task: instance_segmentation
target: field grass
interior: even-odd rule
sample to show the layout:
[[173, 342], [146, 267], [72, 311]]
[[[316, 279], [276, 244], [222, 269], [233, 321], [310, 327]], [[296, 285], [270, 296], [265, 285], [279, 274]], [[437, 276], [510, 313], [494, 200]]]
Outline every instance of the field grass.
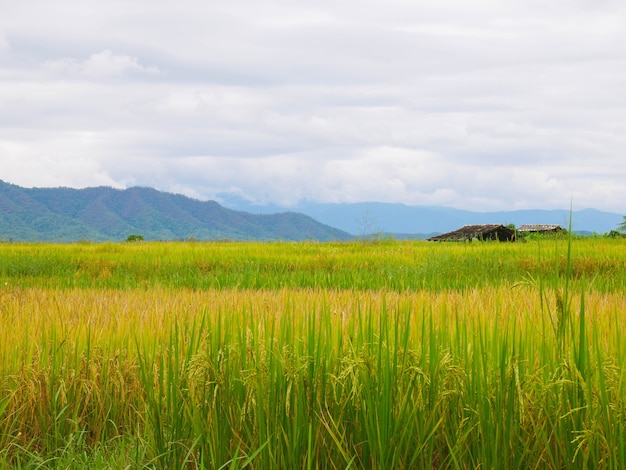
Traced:
[[2, 244], [0, 252], [0, 468], [625, 468], [626, 404], [624, 362], [626, 358], [626, 242], [591, 238], [520, 243], [441, 244], [391, 241], [372, 243], [242, 243]]
[[373, 243], [246, 243], [231, 242], [211, 243], [182, 242], [178, 243], [121, 243], [48, 245], [44, 244], [0, 244], [0, 278], [24, 287], [33, 286], [56, 288], [148, 288], [157, 287], [202, 289], [241, 288], [245, 289], [308, 288], [364, 290], [453, 290], [511, 285], [525, 278], [541, 278], [552, 286], [561, 284], [567, 267], [570, 271], [569, 279], [587, 286], [592, 283], [594, 290], [609, 292], [626, 289], [626, 266], [624, 262], [624, 241], [620, 239], [591, 238], [574, 241], [569, 266], [567, 254], [568, 242], [564, 240], [518, 244], [512, 243], [464, 243], [440, 244], [421, 242], [408, 243], [389, 240]]

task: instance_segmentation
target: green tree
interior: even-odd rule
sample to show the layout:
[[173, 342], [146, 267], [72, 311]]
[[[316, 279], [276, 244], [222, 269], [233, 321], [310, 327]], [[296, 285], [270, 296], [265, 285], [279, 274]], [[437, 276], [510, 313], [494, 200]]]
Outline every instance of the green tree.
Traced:
[[617, 226], [617, 230], [621, 232], [626, 232], [626, 216], [624, 216], [623, 219], [623, 221]]
[[132, 234], [128, 236], [126, 241], [129, 242], [136, 242], [143, 241], [144, 239], [144, 237], [142, 235], [138, 234]]

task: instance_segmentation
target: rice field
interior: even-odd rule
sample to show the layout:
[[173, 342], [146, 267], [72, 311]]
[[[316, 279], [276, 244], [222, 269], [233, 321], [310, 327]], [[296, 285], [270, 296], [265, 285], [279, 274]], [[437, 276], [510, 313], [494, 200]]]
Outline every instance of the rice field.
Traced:
[[512, 243], [442, 244], [385, 240], [371, 243], [238, 243], [0, 244], [0, 468], [209, 468], [342, 468], [490, 468], [626, 468], [626, 374], [626, 240], [589, 238]]

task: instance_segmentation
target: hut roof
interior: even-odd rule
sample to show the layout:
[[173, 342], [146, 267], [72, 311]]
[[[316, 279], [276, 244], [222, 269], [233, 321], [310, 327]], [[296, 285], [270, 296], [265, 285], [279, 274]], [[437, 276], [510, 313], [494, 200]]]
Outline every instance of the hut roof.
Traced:
[[557, 224], [524, 224], [519, 226], [517, 230], [521, 232], [547, 232], [560, 231], [563, 229]]
[[429, 238], [430, 241], [456, 241], [471, 240], [475, 238], [484, 239], [512, 240], [514, 237], [514, 231], [500, 224], [481, 224], [479, 225], [466, 225], [454, 231]]

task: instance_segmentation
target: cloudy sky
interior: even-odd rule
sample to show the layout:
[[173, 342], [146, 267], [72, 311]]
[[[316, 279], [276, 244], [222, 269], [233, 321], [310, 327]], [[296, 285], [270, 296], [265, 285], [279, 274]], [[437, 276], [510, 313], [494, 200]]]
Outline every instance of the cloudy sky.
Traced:
[[324, 202], [380, 201], [488, 210], [534, 208], [597, 208], [621, 213], [626, 211], [626, 2], [605, 0], [517, 0], [106, 0], [0, 0], [0, 179], [24, 186], [149, 186], [202, 199], [218, 199], [230, 192], [255, 203], [289, 205], [305, 200]]

